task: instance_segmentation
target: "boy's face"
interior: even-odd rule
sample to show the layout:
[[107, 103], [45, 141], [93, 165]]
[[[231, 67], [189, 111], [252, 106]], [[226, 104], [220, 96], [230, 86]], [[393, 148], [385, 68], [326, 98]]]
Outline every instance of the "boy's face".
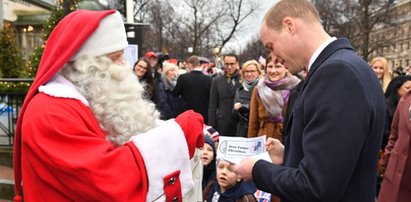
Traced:
[[217, 165], [217, 181], [220, 186], [221, 192], [223, 192], [235, 185], [237, 182], [237, 175], [232, 171], [229, 168], [230, 163], [224, 160], [219, 160], [218, 164]]
[[201, 159], [201, 163], [206, 166], [210, 164], [210, 161], [211, 163], [214, 157], [214, 153], [212, 148], [209, 144], [205, 143], [204, 146], [204, 148], [202, 150]]

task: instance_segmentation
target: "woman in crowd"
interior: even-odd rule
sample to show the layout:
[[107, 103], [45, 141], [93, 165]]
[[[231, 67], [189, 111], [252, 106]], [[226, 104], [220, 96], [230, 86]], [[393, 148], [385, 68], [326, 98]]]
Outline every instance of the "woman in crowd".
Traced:
[[376, 57], [372, 59], [370, 64], [374, 71], [376, 75], [380, 82], [382, 88], [384, 92], [386, 91], [387, 87], [391, 80], [391, 75], [389, 67], [387, 60], [383, 57]]
[[394, 116], [388, 143], [385, 149], [385, 154], [381, 161], [382, 165], [386, 168], [383, 181], [378, 199], [378, 202], [385, 202], [389, 201], [396, 202], [408, 202], [411, 198], [411, 193], [410, 189], [411, 185], [411, 145], [410, 141], [411, 127], [411, 91], [408, 92], [399, 102]]
[[[394, 115], [399, 101], [411, 88], [411, 76], [402, 75], [392, 79], [387, 88], [385, 93], [385, 97], [387, 106], [386, 115], [386, 120], [384, 128], [383, 140], [382, 138], [380, 157], [384, 159], [384, 148], [386, 147], [391, 131], [391, 127]], [[377, 179], [377, 195], [380, 188], [380, 184], [383, 178], [384, 171], [384, 167], [382, 164], [382, 161], [379, 162], [379, 175]]]
[[175, 118], [180, 110], [179, 109], [181, 106], [180, 99], [172, 94], [172, 92], [176, 84], [177, 78], [177, 74], [178, 66], [172, 63], [164, 62], [163, 65], [163, 69], [161, 77], [157, 85], [156, 92], [157, 102], [157, 108], [161, 114], [160, 119], [167, 120], [171, 118]]
[[386, 129], [383, 138], [382, 147], [380, 148], [384, 149], [387, 143], [390, 132], [391, 125], [394, 115], [396, 109], [399, 101], [401, 97], [403, 97], [410, 89], [411, 91], [411, 76], [407, 76], [403, 75], [392, 79], [387, 88], [385, 95], [387, 106], [387, 119]]
[[250, 108], [250, 116], [248, 133], [248, 137], [254, 137], [263, 135], [267, 135], [267, 137], [272, 137], [280, 140], [282, 139], [283, 119], [283, 110], [288, 99], [290, 92], [300, 81], [296, 76], [290, 75], [284, 65], [280, 63], [275, 63], [271, 57], [267, 57], [266, 68], [266, 74], [263, 79], [260, 79], [252, 94]]
[[152, 72], [152, 68], [149, 60], [145, 58], [139, 58], [137, 62], [134, 64], [133, 69], [141, 84], [144, 86], [145, 90], [145, 97], [153, 102], [155, 101], [154, 94], [155, 84]]
[[260, 64], [255, 60], [249, 60], [243, 64], [242, 68], [240, 72], [241, 80], [240, 78], [241, 85], [236, 91], [234, 99], [234, 103], [233, 112], [238, 121], [237, 124], [237, 136], [242, 137], [247, 137], [249, 120], [249, 114], [250, 106], [249, 106], [252, 94], [254, 88], [257, 84], [262, 73], [260, 68]]

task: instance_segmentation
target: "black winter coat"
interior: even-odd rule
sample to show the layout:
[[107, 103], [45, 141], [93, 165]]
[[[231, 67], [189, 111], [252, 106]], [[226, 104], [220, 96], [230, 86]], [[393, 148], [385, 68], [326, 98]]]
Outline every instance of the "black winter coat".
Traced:
[[208, 113], [209, 121], [208, 119], [208, 124], [216, 129], [221, 135], [226, 136], [236, 136], [236, 121], [233, 117], [232, 113], [236, 89], [240, 87], [239, 79], [239, 75], [238, 73], [229, 79], [227, 76], [223, 75], [213, 78], [211, 85], [210, 96], [210, 103]]
[[161, 114], [160, 119], [165, 120], [172, 118], [175, 118], [178, 114], [179, 110], [181, 107], [181, 102], [179, 98], [174, 96], [172, 93], [172, 89], [173, 87], [163, 79], [161, 79], [158, 83], [156, 90], [157, 105], [156, 106], [158, 110], [159, 110]]

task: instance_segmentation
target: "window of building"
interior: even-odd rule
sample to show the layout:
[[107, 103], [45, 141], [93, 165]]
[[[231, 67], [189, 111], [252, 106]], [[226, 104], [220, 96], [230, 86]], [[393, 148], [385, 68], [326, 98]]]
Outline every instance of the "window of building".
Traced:
[[33, 53], [34, 48], [39, 46], [43, 44], [43, 40], [42, 36], [41, 29], [38, 25], [38, 27], [32, 26], [28, 25], [30, 26], [17, 26], [17, 43], [22, 52], [23, 58], [26, 60], [30, 59], [29, 58]]

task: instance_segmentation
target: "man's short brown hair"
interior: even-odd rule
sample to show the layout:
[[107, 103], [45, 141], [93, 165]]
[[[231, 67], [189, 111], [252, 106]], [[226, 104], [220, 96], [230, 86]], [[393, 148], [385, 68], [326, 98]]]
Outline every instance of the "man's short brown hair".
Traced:
[[199, 56], [194, 55], [190, 56], [187, 60], [187, 63], [191, 64], [192, 65], [194, 66], [192, 67], [199, 67], [200, 65], [200, 61], [198, 57]]
[[265, 23], [268, 27], [276, 30], [280, 30], [282, 26], [282, 21], [285, 17], [300, 18], [305, 20], [308, 22], [320, 22], [320, 18], [317, 10], [312, 3], [307, 0], [281, 0], [276, 4], [269, 10], [264, 18]]

